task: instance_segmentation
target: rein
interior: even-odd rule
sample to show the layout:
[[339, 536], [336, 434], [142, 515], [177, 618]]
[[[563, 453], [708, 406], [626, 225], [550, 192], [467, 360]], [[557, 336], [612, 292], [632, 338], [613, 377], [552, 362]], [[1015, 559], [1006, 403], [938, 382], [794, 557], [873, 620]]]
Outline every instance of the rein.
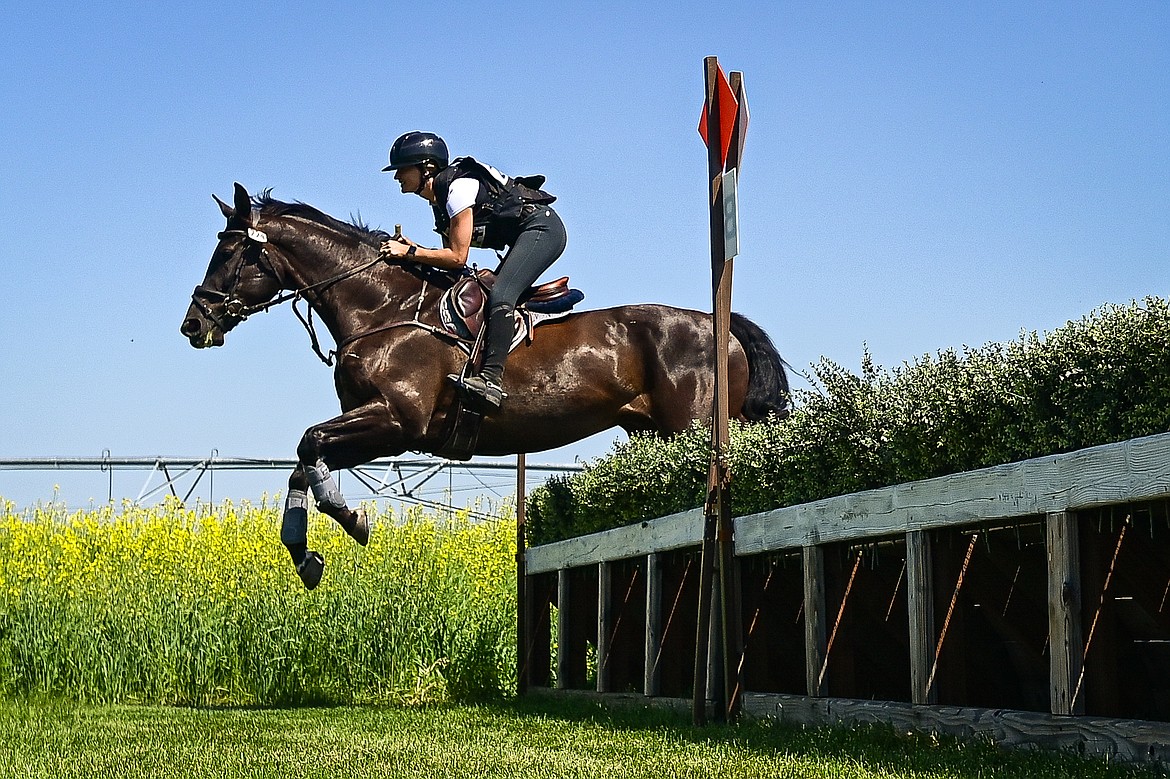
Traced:
[[[320, 290], [368, 270], [385, 260], [379, 256], [368, 262], [317, 282], [281, 294], [264, 303], [248, 305], [230, 292], [222, 292], [197, 286], [192, 295], [192, 301], [201, 313], [209, 318], [224, 332], [230, 329], [200, 296], [217, 298], [223, 301], [223, 308], [228, 316], [244, 321], [253, 314], [264, 312], [292, 300], [292, 310], [308, 334], [313, 351], [324, 364], [330, 367], [334, 366], [334, 359], [345, 347], [362, 338], [404, 326], [418, 327], [442, 338], [455, 338], [445, 331], [421, 321], [420, 317], [428, 281], [423, 278], [413, 319], [391, 323], [352, 335], [340, 342], [335, 350], [330, 350], [328, 356], [323, 352], [316, 334], [311, 300], [307, 316], [302, 314], [296, 303], [303, 299], [307, 301], [306, 293]], [[283, 283], [283, 278], [268, 256], [268, 237], [263, 231], [250, 227], [222, 231], [216, 237], [222, 240], [225, 236], [240, 235], [250, 242], [263, 246], [259, 256], [274, 277]], [[237, 268], [233, 289], [239, 282], [240, 273], [245, 263], [241, 261]], [[252, 221], [255, 225], [257, 215], [254, 209]]]
[[[457, 338], [443, 330], [420, 320], [420, 315], [428, 282], [423, 278], [413, 319], [394, 322], [354, 334], [344, 339], [327, 355], [321, 351], [312, 318], [313, 310], [310, 304], [308, 316], [302, 315], [296, 304], [300, 298], [298, 294], [284, 299], [293, 299], [292, 310], [309, 334], [313, 351], [324, 364], [330, 367], [334, 366], [334, 358], [340, 355], [344, 348], [359, 340], [372, 335], [401, 327], [417, 327], [439, 337], [457, 341]], [[363, 271], [369, 265], [358, 268]]]
[[[364, 264], [347, 270], [325, 279], [288, 292], [283, 293], [264, 303], [248, 306], [241, 304], [237, 315], [244, 319], [253, 314], [263, 312], [290, 300], [295, 301], [305, 297], [305, 293], [326, 287], [365, 271], [383, 261], [380, 256]], [[218, 234], [219, 239], [231, 235], [243, 235], [249, 240], [259, 244], [268, 244], [267, 234], [252, 227], [245, 230], [226, 230]], [[260, 255], [266, 262], [269, 270], [278, 280], [282, 276], [276, 270], [267, 256], [267, 248], [263, 248]]]

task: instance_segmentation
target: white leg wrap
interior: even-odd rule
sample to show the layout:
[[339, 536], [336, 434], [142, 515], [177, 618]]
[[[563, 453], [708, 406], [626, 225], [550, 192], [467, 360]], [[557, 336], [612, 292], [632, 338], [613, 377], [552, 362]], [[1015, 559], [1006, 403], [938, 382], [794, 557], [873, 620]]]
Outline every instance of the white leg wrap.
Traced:
[[344, 498], [340, 492], [333, 477], [325, 463], [319, 460], [315, 465], [307, 469], [308, 478], [313, 495], [319, 506], [340, 509], [347, 508]]
[[304, 491], [298, 490], [290, 490], [286, 498], [286, 502], [281, 529], [281, 541], [285, 546], [302, 545], [307, 544], [307, 519], [308, 497]]

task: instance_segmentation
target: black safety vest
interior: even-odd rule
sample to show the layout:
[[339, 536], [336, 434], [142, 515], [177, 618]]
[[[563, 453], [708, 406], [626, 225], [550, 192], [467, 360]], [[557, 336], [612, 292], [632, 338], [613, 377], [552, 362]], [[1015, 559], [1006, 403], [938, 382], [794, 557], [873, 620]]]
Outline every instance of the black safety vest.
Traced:
[[520, 224], [527, 204], [545, 205], [554, 202], [556, 198], [539, 188], [544, 184], [544, 176], [533, 176], [513, 178], [502, 175], [503, 181], [484, 165], [471, 157], [459, 157], [435, 176], [434, 187], [436, 198], [433, 208], [436, 232], [447, 238], [451, 220], [447, 214], [447, 204], [451, 183], [458, 178], [472, 177], [480, 183], [473, 210], [472, 246], [501, 250], [514, 243], [521, 230]]

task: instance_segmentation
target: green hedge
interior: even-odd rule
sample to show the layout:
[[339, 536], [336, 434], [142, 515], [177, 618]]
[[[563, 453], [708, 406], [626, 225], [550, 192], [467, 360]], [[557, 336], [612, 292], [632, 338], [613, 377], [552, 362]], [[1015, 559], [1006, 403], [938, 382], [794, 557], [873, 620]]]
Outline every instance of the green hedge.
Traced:
[[[948, 474], [1157, 433], [1170, 431], [1170, 306], [1165, 298], [1150, 297], [1124, 306], [1108, 305], [1047, 334], [1024, 333], [1015, 341], [929, 354], [890, 370], [875, 365], [866, 351], [860, 377], [824, 357], [811, 368], [812, 389], [795, 391], [794, 412], [787, 420], [733, 426], [730, 452], [733, 474], [733, 513], [742, 515], [837, 495]], [[574, 476], [554, 477], [531, 493], [528, 502], [529, 539], [536, 545], [670, 514], [702, 505], [708, 466], [708, 431], [699, 425], [670, 440], [636, 435]]]

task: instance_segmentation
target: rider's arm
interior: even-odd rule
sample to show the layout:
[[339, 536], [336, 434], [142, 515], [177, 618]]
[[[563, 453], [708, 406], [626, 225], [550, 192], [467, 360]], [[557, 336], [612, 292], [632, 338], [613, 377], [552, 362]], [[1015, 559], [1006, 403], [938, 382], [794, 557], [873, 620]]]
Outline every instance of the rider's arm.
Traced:
[[404, 257], [411, 245], [416, 246], [414, 254], [410, 258], [422, 263], [449, 270], [459, 270], [466, 266], [471, 244], [473, 220], [473, 208], [465, 208], [451, 219], [444, 248], [427, 248], [394, 240], [383, 243], [382, 252], [394, 257]]

